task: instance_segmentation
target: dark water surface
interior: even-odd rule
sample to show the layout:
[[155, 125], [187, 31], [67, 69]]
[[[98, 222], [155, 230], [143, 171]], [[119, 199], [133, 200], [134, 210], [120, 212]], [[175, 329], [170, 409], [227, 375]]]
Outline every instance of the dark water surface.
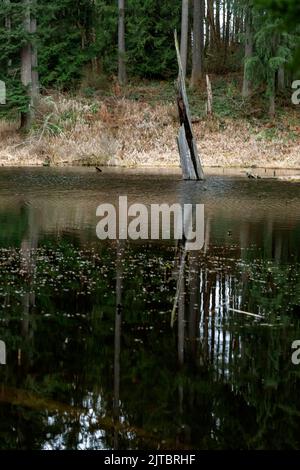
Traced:
[[[300, 366], [292, 363], [292, 342], [300, 338], [300, 184], [267, 180], [248, 180], [243, 176], [208, 175], [204, 183], [182, 182], [178, 174], [105, 170], [101, 175], [90, 169], [3, 169], [0, 173], [0, 338], [7, 345], [7, 365], [0, 365], [0, 449], [279, 449], [300, 448]], [[101, 242], [96, 237], [96, 207], [103, 202], [116, 203], [119, 195], [128, 195], [129, 203], [205, 203], [205, 246], [200, 252], [191, 252], [187, 255], [184, 273], [184, 287], [181, 291], [174, 328], [170, 326], [179, 270], [178, 255], [174, 242]]]

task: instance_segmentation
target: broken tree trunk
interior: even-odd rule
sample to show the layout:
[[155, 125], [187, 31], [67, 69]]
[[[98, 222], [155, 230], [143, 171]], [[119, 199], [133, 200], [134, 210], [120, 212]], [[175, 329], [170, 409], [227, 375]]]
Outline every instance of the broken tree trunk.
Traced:
[[182, 67], [181, 59], [176, 30], [175, 32], [175, 44], [179, 69], [177, 89], [177, 100], [180, 122], [180, 126], [179, 134], [177, 139], [182, 171], [184, 180], [204, 180], [204, 175], [201, 163], [193, 133], [192, 124], [190, 114], [185, 82], [185, 76]]
[[212, 103], [213, 103], [212, 90], [211, 83], [208, 75], [206, 75], [207, 93], [207, 97], [206, 110], [207, 116], [212, 116], [213, 112]]

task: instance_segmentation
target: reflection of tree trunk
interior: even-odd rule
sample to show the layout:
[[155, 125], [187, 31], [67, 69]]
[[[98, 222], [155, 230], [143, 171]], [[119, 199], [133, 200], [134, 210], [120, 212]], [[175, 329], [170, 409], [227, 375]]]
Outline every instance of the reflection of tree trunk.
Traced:
[[199, 327], [199, 313], [200, 291], [199, 293], [200, 285], [200, 280], [199, 257], [196, 253], [190, 251], [189, 256], [189, 287], [190, 291], [189, 320], [188, 326], [189, 332], [189, 341], [191, 357], [196, 359], [197, 334]]
[[[114, 413], [114, 420], [115, 426], [119, 424], [120, 418], [120, 363], [121, 341], [122, 306], [123, 275], [122, 263], [124, 252], [123, 244], [118, 241], [117, 250], [116, 273], [116, 301], [115, 324], [115, 332], [114, 355], [114, 399], [113, 403]], [[119, 438], [118, 431], [119, 430], [115, 429], [114, 436], [114, 450], [117, 450], [119, 446]]]
[[219, 306], [217, 309], [217, 317], [216, 319], [218, 327], [217, 330], [217, 342], [216, 361], [216, 367], [217, 379], [219, 376], [219, 367], [220, 347], [220, 337], [221, 329], [219, 326], [221, 323], [221, 319], [222, 305], [221, 307], [222, 301], [222, 295], [221, 284], [219, 275], [217, 275], [216, 284], [216, 292], [219, 292], [219, 299], [218, 297], [219, 302]]
[[204, 249], [204, 253], [206, 253], [208, 249], [210, 241], [211, 222], [211, 218], [209, 216], [206, 223], [205, 232], [205, 236]]
[[280, 234], [279, 233], [275, 239], [275, 255], [274, 255], [276, 262], [280, 263], [282, 255], [282, 235]]
[[266, 239], [264, 243], [265, 247], [267, 253], [270, 258], [273, 256], [273, 236], [274, 230], [273, 225], [273, 221], [270, 217], [267, 222], [267, 226], [266, 233], [267, 231], [266, 238]]
[[208, 359], [209, 345], [209, 314], [210, 300], [211, 282], [211, 278], [210, 274], [207, 270], [206, 273], [206, 281], [204, 287], [203, 285], [204, 291], [204, 300], [203, 304], [204, 322], [203, 353], [204, 363], [206, 364]]
[[215, 287], [216, 283], [214, 279], [213, 285], [211, 291], [211, 297], [212, 301], [211, 310], [211, 356], [210, 360], [212, 365], [214, 363], [215, 351], [215, 301], [216, 291]]
[[184, 290], [185, 288], [184, 275], [180, 286], [180, 290], [178, 302], [178, 361], [181, 367], [184, 363], [184, 345], [185, 323], [185, 294]]
[[240, 255], [241, 259], [245, 258], [246, 254], [245, 250], [249, 247], [250, 243], [249, 241], [250, 229], [250, 224], [245, 222], [241, 225], [240, 232]]
[[[23, 317], [21, 321], [21, 326], [22, 336], [26, 339], [24, 340], [32, 341], [33, 337], [33, 329], [30, 330], [30, 316], [32, 309], [35, 305], [35, 292], [31, 289], [36, 268], [36, 251], [38, 244], [38, 236], [39, 228], [36, 216], [35, 215], [34, 210], [30, 205], [28, 219], [28, 231], [21, 244], [20, 255], [21, 270], [26, 280], [27, 287], [27, 291], [24, 295], [22, 300], [23, 308]], [[19, 350], [19, 364], [21, 364], [21, 350]]]
[[[224, 315], [224, 311], [223, 309], [222, 321], [222, 325], [223, 329], [222, 334], [222, 367], [221, 365], [222, 373], [222, 379], [224, 379], [225, 375], [225, 366], [226, 346], [226, 336], [225, 321], [226, 319]], [[227, 304], [226, 291], [226, 274], [223, 273], [222, 276], [221, 280], [222, 290], [222, 297], [221, 297], [223, 306], [226, 302]]]

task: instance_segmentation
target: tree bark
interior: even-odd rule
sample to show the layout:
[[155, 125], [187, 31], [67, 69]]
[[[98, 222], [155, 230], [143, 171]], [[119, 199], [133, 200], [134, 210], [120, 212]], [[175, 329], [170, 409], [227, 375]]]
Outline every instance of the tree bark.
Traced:
[[[5, 27], [10, 34], [11, 31], [11, 19], [10, 15], [7, 15], [5, 19]], [[8, 61], [8, 72], [11, 67], [12, 63], [12, 61], [10, 58]], [[7, 5], [8, 7], [10, 4], [10, 0], [5, 0], [5, 2]]]
[[284, 66], [281, 66], [278, 70], [278, 88], [280, 91], [284, 91], [285, 89], [285, 71]]
[[208, 75], [206, 75], [207, 94], [206, 112], [208, 116], [212, 116], [213, 112], [213, 100], [211, 83]]
[[231, 13], [231, 9], [230, 0], [227, 0], [226, 4], [227, 6], [226, 24], [225, 33], [225, 47], [224, 62], [226, 61], [227, 55], [228, 50], [230, 42], [230, 31]]
[[209, 48], [210, 42], [210, 27], [208, 17], [208, 9], [207, 0], [204, 0], [204, 13], [203, 11], [204, 19], [205, 32], [204, 37], [204, 48], [205, 52], [207, 52]]
[[222, 36], [223, 44], [225, 44], [225, 39], [226, 33], [225, 35], [226, 27], [226, 0], [223, 0], [223, 21], [222, 32]]
[[[38, 55], [37, 48], [35, 42], [33, 42], [32, 45], [32, 101], [35, 108], [37, 104], [39, 99], [39, 93], [40, 89], [39, 84], [38, 61]], [[31, 34], [35, 35], [37, 31], [37, 22], [36, 18], [32, 18], [31, 21]]]
[[[26, 131], [30, 129], [32, 123], [33, 117], [32, 87], [32, 48], [31, 43], [29, 38], [27, 38], [26, 42], [21, 50], [21, 81], [23, 85], [27, 90], [29, 102], [27, 111], [21, 113], [21, 129]], [[23, 20], [25, 34], [30, 36], [31, 30], [31, 0], [23, 0], [24, 14], [24, 22]]]
[[210, 33], [211, 31], [210, 38], [210, 47], [211, 49], [215, 49], [218, 42], [218, 38], [217, 37], [215, 21], [214, 14], [214, 0], [207, 0], [207, 14], [208, 20], [210, 27]]
[[188, 43], [189, 9], [189, 0], [182, 0], [182, 8], [181, 29], [181, 42], [180, 51], [182, 67], [184, 77], [186, 77], [187, 65], [188, 47]]
[[247, 76], [247, 69], [246, 71], [247, 65], [247, 60], [248, 60], [252, 57], [253, 53], [253, 44], [252, 21], [252, 13], [248, 6], [246, 17], [246, 22], [245, 45], [244, 69], [243, 85], [242, 92], [242, 94], [243, 98], [247, 98], [250, 96], [251, 92], [251, 82]]
[[203, 14], [203, 9], [205, 0], [194, 0], [193, 21], [193, 63], [191, 83], [191, 87], [196, 87], [199, 83], [202, 77], [203, 59], [204, 30], [204, 26], [203, 23], [204, 19]]
[[184, 179], [202, 180], [204, 179], [204, 175], [193, 132], [188, 100], [186, 90], [185, 78], [183, 73], [177, 36], [175, 32], [175, 45], [179, 70], [177, 92], [178, 90], [177, 101], [180, 124], [180, 129], [178, 139], [177, 139], [181, 163]]
[[[276, 74], [277, 73], [272, 70], [271, 69], [268, 87], [269, 95], [269, 115], [272, 120], [275, 116], [276, 111], [275, 108], [276, 80]], [[277, 48], [277, 36], [278, 35], [274, 34], [271, 40], [271, 45], [272, 55], [275, 56]]]
[[118, 32], [118, 75], [119, 85], [125, 85], [127, 80], [125, 55], [126, 54], [125, 37], [125, 0], [118, 0], [119, 15]]
[[272, 120], [275, 116], [275, 87], [272, 87], [269, 98], [269, 115]]
[[218, 42], [219, 44], [220, 42], [221, 37], [220, 24], [220, 0], [216, 0], [216, 12], [215, 16], [216, 34]]

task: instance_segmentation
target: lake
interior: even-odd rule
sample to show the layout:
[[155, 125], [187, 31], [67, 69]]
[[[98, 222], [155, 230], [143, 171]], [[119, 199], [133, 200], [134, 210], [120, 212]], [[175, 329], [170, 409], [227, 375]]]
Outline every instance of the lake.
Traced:
[[[270, 179], [250, 180], [241, 172], [210, 171], [204, 182], [182, 181], [177, 171], [103, 169], [101, 174], [90, 168], [0, 168], [0, 339], [6, 345], [6, 365], [0, 365], [0, 449], [291, 449], [300, 447], [300, 366], [292, 362], [293, 342], [300, 338], [300, 184]], [[204, 247], [199, 251], [189, 251], [181, 266], [180, 245], [173, 240], [140, 241], [100, 241], [96, 235], [96, 209], [100, 203], [118, 204], [118, 196], [128, 196], [128, 201], [146, 204], [179, 203], [205, 204]], [[182, 278], [176, 311], [174, 307], [180, 271]]]

